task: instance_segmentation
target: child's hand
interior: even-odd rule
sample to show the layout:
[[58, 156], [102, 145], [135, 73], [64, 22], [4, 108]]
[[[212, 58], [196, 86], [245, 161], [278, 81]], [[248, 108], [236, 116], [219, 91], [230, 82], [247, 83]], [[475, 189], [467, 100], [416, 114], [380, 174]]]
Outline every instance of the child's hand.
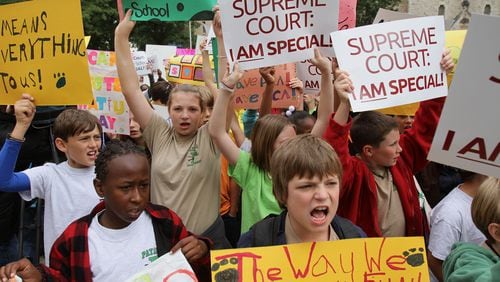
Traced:
[[40, 272], [36, 268], [28, 259], [24, 258], [23, 259], [10, 263], [0, 268], [0, 278], [2, 282], [12, 281], [16, 281], [15, 276], [16, 274], [23, 279], [24, 282], [29, 282], [42, 281], [42, 277]]
[[118, 25], [115, 30], [115, 36], [120, 36], [124, 37], [128, 39], [130, 34], [132, 31], [135, 25], [135, 21], [130, 21], [132, 10], [133, 9], [129, 9], [126, 13], [124, 18], [123, 19]]
[[194, 236], [191, 236], [184, 238], [177, 243], [170, 251], [175, 252], [179, 249], [181, 249], [183, 254], [190, 263], [195, 261], [206, 255], [208, 251], [208, 247], [204, 241], [199, 239]]
[[213, 25], [214, 34], [215, 34], [217, 38], [222, 38], [223, 36], [222, 32], [221, 15], [219, 7], [219, 5], [217, 5], [211, 10], [214, 12]]
[[259, 68], [259, 72], [262, 78], [265, 80], [266, 84], [274, 84], [275, 82], [275, 76], [274, 78], [275, 71], [275, 67], [273, 66], [269, 67], [263, 67]]
[[303, 82], [299, 79], [295, 77], [290, 80], [289, 85], [292, 88], [294, 88], [301, 93], [302, 93], [303, 87]]
[[243, 71], [239, 69], [239, 65], [236, 61], [233, 68], [233, 72], [229, 73], [229, 64], [227, 64], [226, 71], [226, 72], [223, 79], [222, 78], [222, 83], [227, 87], [234, 90], [234, 89], [236, 85], [242, 77], [244, 72]]
[[451, 50], [447, 48], [447, 49], [443, 52], [441, 61], [440, 62], [441, 65], [445, 70], [448, 75], [453, 69], [455, 65], [454, 64], [453, 59], [451, 55]]
[[315, 58], [311, 59], [311, 63], [317, 67], [321, 72], [322, 74], [327, 73], [331, 73], [332, 69], [331, 63], [330, 62], [326, 57], [322, 56], [318, 48], [315, 48], [314, 51], [314, 57]]
[[348, 73], [345, 71], [341, 71], [337, 69], [336, 73], [335, 74], [335, 81], [334, 83], [335, 91], [341, 100], [341, 102], [348, 102], [349, 100], [348, 95], [350, 92], [351, 94], [354, 89], [354, 87]]
[[199, 46], [199, 49], [201, 53], [205, 52], [209, 52], [205, 50], [206, 47], [208, 42], [208, 38], [206, 37], [202, 39]]
[[31, 95], [27, 94], [22, 94], [22, 98], [15, 103], [14, 107], [14, 111], [16, 118], [16, 123], [29, 127], [34, 117], [36, 110], [35, 104], [33, 103], [34, 99]]

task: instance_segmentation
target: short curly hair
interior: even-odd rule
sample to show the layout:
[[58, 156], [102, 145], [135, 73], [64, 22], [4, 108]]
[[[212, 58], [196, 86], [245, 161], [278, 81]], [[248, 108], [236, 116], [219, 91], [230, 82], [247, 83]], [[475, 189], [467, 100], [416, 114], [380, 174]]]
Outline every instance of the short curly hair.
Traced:
[[104, 149], [100, 153], [97, 158], [95, 162], [95, 169], [96, 179], [103, 181], [105, 180], [109, 172], [108, 163], [115, 158], [121, 156], [131, 154], [135, 154], [143, 156], [147, 159], [148, 158], [145, 150], [128, 140], [126, 141], [122, 141], [118, 139], [113, 139], [107, 143]]

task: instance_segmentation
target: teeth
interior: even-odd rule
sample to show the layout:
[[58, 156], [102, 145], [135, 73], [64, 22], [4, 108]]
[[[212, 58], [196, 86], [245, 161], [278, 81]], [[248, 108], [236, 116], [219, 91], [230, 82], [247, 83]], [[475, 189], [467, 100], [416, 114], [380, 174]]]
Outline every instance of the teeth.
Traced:
[[319, 207], [314, 209], [322, 211], [328, 209], [325, 207]]

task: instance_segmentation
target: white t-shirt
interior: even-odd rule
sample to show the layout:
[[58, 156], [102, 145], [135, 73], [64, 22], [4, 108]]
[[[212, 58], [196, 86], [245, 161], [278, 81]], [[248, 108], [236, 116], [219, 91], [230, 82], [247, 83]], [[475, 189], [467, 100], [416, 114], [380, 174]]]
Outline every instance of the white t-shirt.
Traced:
[[103, 226], [99, 223], [98, 218], [102, 212], [94, 217], [89, 227], [88, 234], [90, 265], [94, 282], [103, 281], [125, 281], [143, 269], [152, 262], [158, 258], [155, 237], [151, 217], [144, 211], [139, 218], [123, 229], [110, 229]]
[[487, 238], [477, 229], [472, 220], [471, 215], [471, 208], [472, 198], [464, 192], [458, 187], [455, 188], [433, 208], [431, 215], [431, 230], [429, 240], [429, 249], [434, 257], [440, 260], [445, 260], [451, 251], [452, 245], [457, 242], [467, 242], [479, 244]]
[[26, 201], [36, 198], [40, 198], [45, 200], [44, 220], [44, 247], [45, 257], [48, 264], [51, 247], [55, 241], [62, 233], [71, 222], [90, 213], [93, 208], [98, 204], [100, 200], [93, 186], [93, 180], [95, 177], [94, 166], [86, 168], [74, 168], [69, 166], [67, 162], [63, 162], [59, 164], [50, 163], [23, 171], [29, 178], [31, 190], [18, 193]]

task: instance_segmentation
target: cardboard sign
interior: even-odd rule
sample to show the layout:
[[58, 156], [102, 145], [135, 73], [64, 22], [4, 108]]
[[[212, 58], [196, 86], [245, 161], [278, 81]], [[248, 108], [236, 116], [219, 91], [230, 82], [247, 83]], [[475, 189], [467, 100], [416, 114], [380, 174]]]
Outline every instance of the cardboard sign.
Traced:
[[447, 84], [445, 71], [441, 69], [440, 62], [444, 46], [444, 25], [442, 16], [434, 16], [383, 23], [334, 32], [331, 34], [334, 42], [335, 51], [340, 68], [349, 72], [355, 88], [354, 92], [349, 97], [353, 111], [357, 112], [377, 109], [417, 102], [447, 95]]
[[147, 266], [146, 266], [144, 270], [138, 273], [125, 282], [135, 282], [168, 281], [197, 282], [198, 280], [193, 270], [181, 251], [178, 251], [174, 253], [168, 253], [162, 256]]
[[0, 104], [14, 104], [20, 97], [22, 93], [29, 93], [34, 97], [37, 105], [73, 105], [91, 100], [92, 94], [86, 56], [86, 46], [83, 31], [80, 1], [74, 0], [64, 0], [42, 1], [38, 0], [6, 5], [0, 5], [0, 20], [1, 24], [0, 41]]
[[240, 68], [246, 70], [298, 61], [314, 57], [313, 48], [320, 47], [323, 55], [333, 55], [331, 47], [331, 40], [328, 35], [333, 30], [337, 30], [339, 5], [338, 0], [292, 1], [248, 1], [236, 0], [230, 4], [220, 5], [226, 55], [230, 62], [239, 62]]
[[316, 281], [320, 282], [343, 281], [429, 281], [429, 271], [427, 265], [424, 241], [422, 237], [391, 237], [389, 238], [375, 238], [349, 239], [327, 242], [313, 242], [297, 244], [255, 248], [233, 249], [211, 251], [212, 275], [212, 281]]
[[[262, 93], [263, 93], [266, 85], [264, 80], [261, 76], [258, 69], [256, 69], [245, 72], [242, 78], [238, 83], [234, 92], [233, 104], [235, 109], [258, 109], [260, 106]], [[288, 108], [293, 105], [296, 109], [301, 106], [303, 99], [296, 90], [289, 87], [290, 80], [295, 77], [296, 73], [294, 64], [279, 65], [275, 69], [275, 83], [272, 101], [272, 108]]]
[[[202, 55], [184, 55], [180, 56], [175, 56], [170, 59], [170, 67], [167, 78], [168, 81], [178, 83], [196, 85], [201, 86], [205, 85], [204, 83], [202, 66], [203, 62]], [[214, 65], [213, 58], [210, 54], [210, 64], [213, 71]]]
[[79, 105], [78, 108], [90, 111], [94, 115], [98, 118], [103, 128], [103, 132], [121, 134], [129, 134], [130, 130], [129, 125], [129, 109], [121, 90], [120, 82], [116, 73], [115, 52], [92, 50], [87, 50], [88, 55], [89, 69], [91, 77], [91, 82], [93, 93], [93, 99]]
[[155, 67], [157, 69], [164, 70], [167, 65], [170, 58], [176, 55], [177, 46], [162, 45], [158, 45], [146, 44], [146, 55], [149, 57], [154, 57], [156, 58], [156, 62]]
[[[453, 82], [450, 89], [450, 94], [447, 98], [428, 158], [433, 161], [449, 165], [478, 173], [496, 177], [500, 177], [500, 137], [498, 126], [500, 119], [500, 112], [497, 107], [500, 103], [500, 37], [490, 35], [497, 34], [500, 27], [500, 17], [484, 16], [473, 14], [465, 40]], [[478, 44], [482, 42], [488, 42], [488, 44]]]
[[209, 20], [213, 20], [213, 14], [212, 9], [218, 1], [214, 0], [159, 0], [119, 0], [117, 1], [122, 2], [124, 10], [133, 9], [131, 19], [135, 21], [146, 21], [156, 19], [154, 20], [167, 21], [186, 21]]

